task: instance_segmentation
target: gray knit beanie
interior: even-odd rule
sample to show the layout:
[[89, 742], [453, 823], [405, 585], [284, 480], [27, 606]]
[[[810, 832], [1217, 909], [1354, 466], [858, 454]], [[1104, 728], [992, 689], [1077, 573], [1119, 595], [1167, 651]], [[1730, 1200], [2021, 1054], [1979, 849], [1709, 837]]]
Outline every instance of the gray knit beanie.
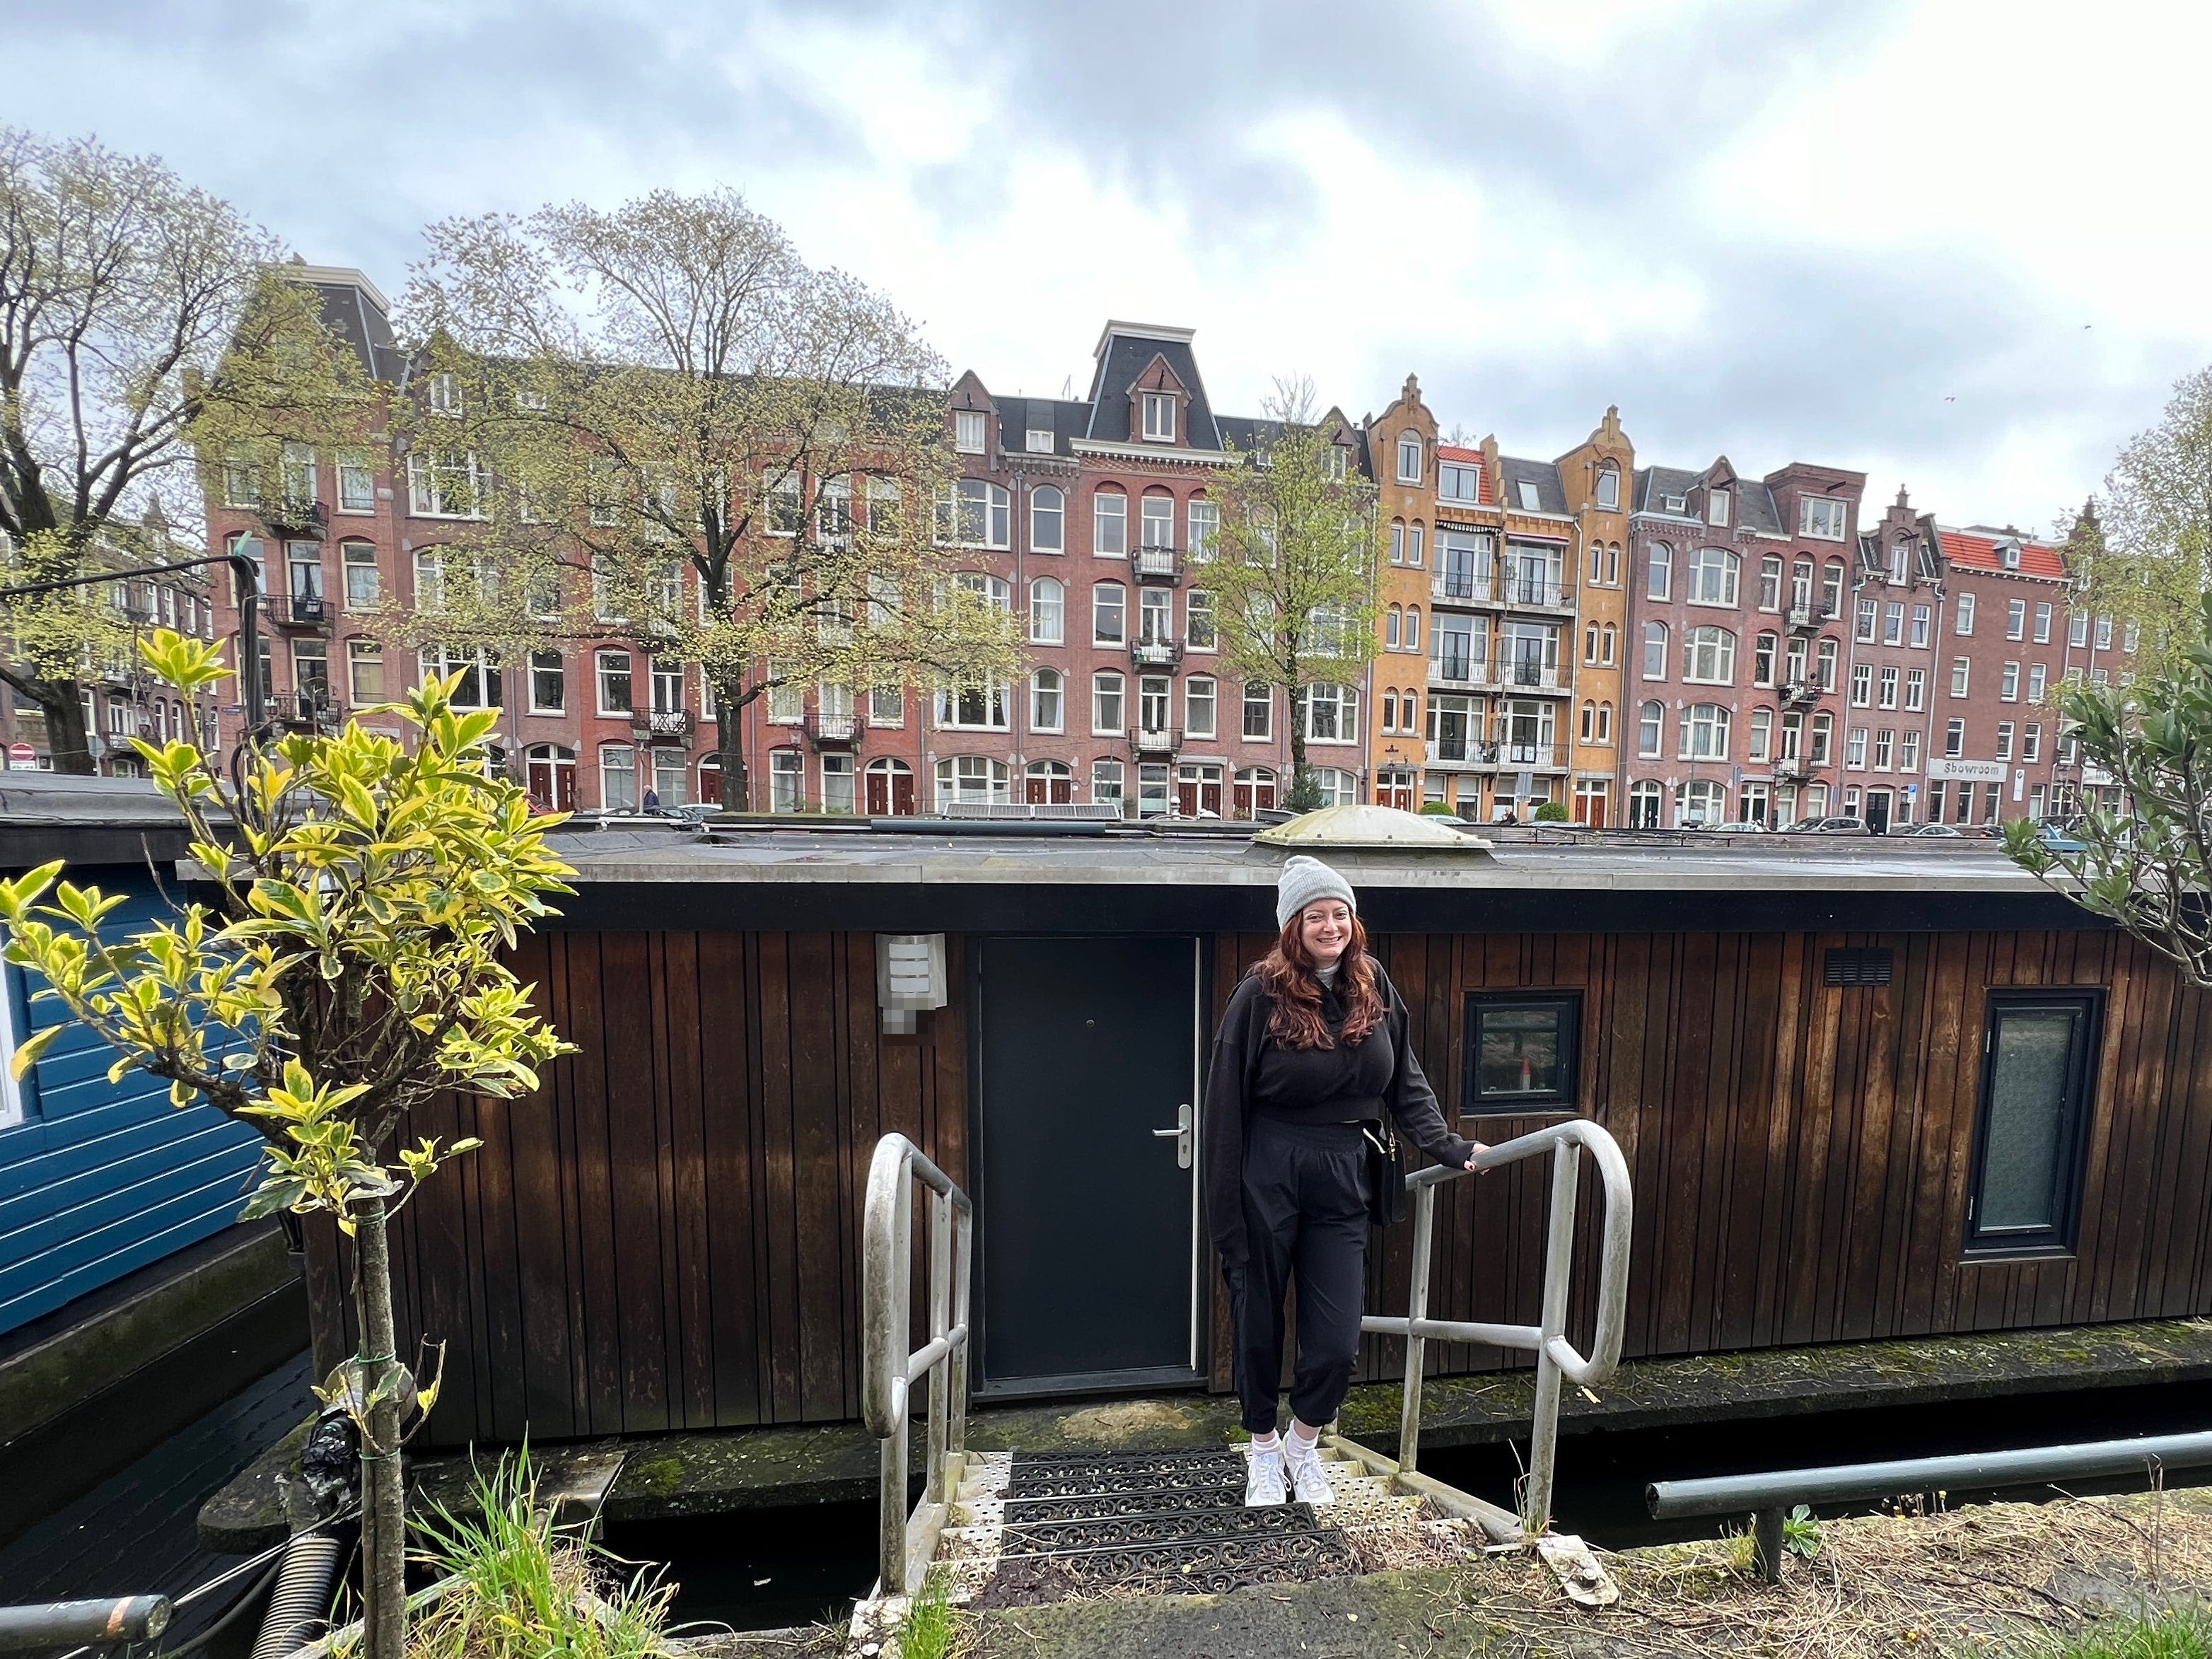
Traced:
[[1279, 930], [1288, 926], [1308, 905], [1321, 898], [1341, 898], [1356, 915], [1358, 905], [1352, 890], [1342, 875], [1318, 860], [1304, 855], [1294, 855], [1286, 860], [1279, 875], [1277, 913]]

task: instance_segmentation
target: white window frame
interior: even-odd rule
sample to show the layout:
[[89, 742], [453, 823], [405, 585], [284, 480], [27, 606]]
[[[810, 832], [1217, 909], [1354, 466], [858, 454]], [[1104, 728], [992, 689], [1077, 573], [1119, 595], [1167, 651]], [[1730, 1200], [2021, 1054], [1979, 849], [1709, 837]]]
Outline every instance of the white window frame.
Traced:
[[1800, 498], [1799, 534], [1806, 538], [1840, 542], [1846, 538], [1847, 504], [1842, 499], [1824, 495], [1807, 495]]
[[1400, 483], [1418, 485], [1425, 480], [1425, 445], [1418, 433], [1408, 430], [1401, 433], [1397, 441], [1397, 480]]
[[1033, 578], [1030, 588], [1030, 641], [1034, 644], [1059, 646], [1066, 643], [1066, 585], [1053, 576]]
[[[1031, 491], [1030, 550], [1040, 554], [1064, 555], [1066, 549], [1066, 499], [1064, 492], [1055, 486], [1042, 485]], [[1050, 524], [1050, 541], [1046, 540], [1045, 529]]]
[[[1127, 676], [1115, 670], [1098, 670], [1091, 675], [1091, 732], [1093, 736], [1120, 737], [1127, 731], [1128, 715]], [[1112, 704], [1113, 719], [1105, 718], [1109, 697]]]
[[1127, 495], [1119, 489], [1100, 489], [1093, 491], [1093, 557], [1122, 559], [1127, 558], [1128, 539]]
[[[1184, 726], [1187, 738], [1212, 739], [1217, 737], [1218, 726], [1218, 683], [1213, 677], [1206, 675], [1191, 676], [1184, 681]], [[1199, 715], [1201, 703], [1204, 708], [1203, 721]]]
[[988, 416], [985, 410], [962, 409], [954, 410], [954, 434], [956, 453], [975, 454], [986, 453], [988, 446]]
[[[1039, 668], [1030, 678], [1030, 727], [1035, 732], [1057, 733], [1065, 731], [1066, 681], [1060, 671], [1051, 668]], [[1046, 713], [1048, 698], [1054, 711], [1048, 719]]]
[[1174, 443], [1177, 439], [1177, 400], [1174, 393], [1155, 391], [1140, 393], [1141, 432], [1144, 441]]
[[[595, 650], [592, 656], [594, 704], [596, 714], [602, 718], [633, 718], [638, 714], [635, 658], [630, 651], [617, 647], [602, 647]], [[608, 674], [613, 665], [610, 659], [621, 659], [619, 672], [627, 684], [629, 702], [627, 707], [617, 707], [608, 702]]]

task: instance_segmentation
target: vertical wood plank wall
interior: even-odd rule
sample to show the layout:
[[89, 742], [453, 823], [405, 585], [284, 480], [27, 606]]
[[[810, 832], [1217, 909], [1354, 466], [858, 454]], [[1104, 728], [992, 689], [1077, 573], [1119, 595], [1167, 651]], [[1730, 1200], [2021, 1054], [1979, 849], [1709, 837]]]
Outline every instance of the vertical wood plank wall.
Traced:
[[[1626, 1152], [1638, 1200], [1626, 1352], [1639, 1356], [2212, 1312], [2204, 1198], [2212, 1179], [2212, 1016], [2162, 962], [2122, 935], [2085, 931], [2018, 933], [1401, 935], [1373, 941], [1413, 1012], [1415, 1043], [1448, 1109], [1460, 1100], [1465, 994], [1486, 987], [1583, 990], [1582, 1099]], [[394, 1237], [403, 1328], [447, 1342], [447, 1376], [430, 1441], [550, 1439], [683, 1427], [836, 1420], [858, 1415], [859, 1212], [867, 1158], [878, 1134], [897, 1128], [964, 1180], [969, 1099], [966, 1021], [959, 995], [914, 1038], [879, 1035], [870, 933], [572, 933], [530, 939], [518, 966], [578, 1055], [556, 1066], [535, 1100], [442, 1103], [407, 1133], [482, 1135], [488, 1145], [423, 1188]], [[1960, 1255], [1987, 987], [2094, 986], [2107, 990], [2078, 1252], [2061, 1261], [1970, 1264]], [[1547, 1171], [1534, 1164], [1451, 1186], [1438, 1218], [1433, 1303], [1441, 1317], [1535, 1320]], [[1825, 988], [1821, 953], [1845, 944], [1893, 949], [1895, 978], [1887, 988]], [[340, 1261], [326, 1243], [314, 1252], [319, 1358], [343, 1352]], [[1370, 1268], [1370, 1308], [1403, 1308], [1408, 1228], [1389, 1232]], [[1267, 939], [1218, 939], [1211, 1018]], [[1597, 1193], [1586, 1178], [1576, 1320], [1587, 1332]], [[1431, 1346], [1437, 1369], [1473, 1371], [1510, 1362], [1488, 1351]], [[1495, 1141], [1546, 1119], [1464, 1119], [1463, 1132]], [[1363, 1376], [1394, 1374], [1397, 1344], [1370, 1340]], [[1225, 1332], [1215, 1311], [1214, 1382], [1227, 1386]], [[966, 985], [955, 936], [951, 984]]]

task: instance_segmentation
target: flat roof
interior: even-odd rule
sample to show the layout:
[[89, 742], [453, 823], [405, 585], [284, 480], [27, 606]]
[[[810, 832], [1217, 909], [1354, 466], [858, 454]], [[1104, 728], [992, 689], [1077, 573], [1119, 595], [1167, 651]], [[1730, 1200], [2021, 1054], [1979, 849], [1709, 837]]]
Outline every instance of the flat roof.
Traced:
[[[906, 928], [906, 923], [864, 917], [931, 914], [928, 932], [1030, 923], [1108, 932], [1128, 926], [1273, 930], [1273, 889], [1285, 852], [1231, 834], [1119, 831], [1085, 836], [738, 828], [698, 832], [647, 826], [562, 831], [554, 845], [578, 869], [580, 894], [561, 904], [569, 926], [611, 926], [663, 910], [648, 895], [683, 890], [683, 908], [702, 925]], [[1499, 842], [1463, 856], [1386, 849], [1305, 848], [1341, 868], [1360, 894], [1363, 913], [1380, 927], [1670, 930], [1820, 927], [1917, 930], [2020, 926], [2100, 927], [2106, 925], [2010, 862], [1993, 844], [1783, 836], [1717, 840], [1714, 845]]]

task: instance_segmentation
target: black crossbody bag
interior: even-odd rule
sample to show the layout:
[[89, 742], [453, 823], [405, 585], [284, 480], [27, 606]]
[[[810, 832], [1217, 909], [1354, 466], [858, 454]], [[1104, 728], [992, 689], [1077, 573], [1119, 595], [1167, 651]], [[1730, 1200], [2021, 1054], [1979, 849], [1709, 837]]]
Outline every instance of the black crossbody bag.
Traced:
[[1364, 1140], [1370, 1213], [1376, 1224], [1388, 1226], [1403, 1218], [1407, 1209], [1407, 1168], [1402, 1146], [1388, 1115], [1387, 1110], [1382, 1121], [1361, 1123]]

